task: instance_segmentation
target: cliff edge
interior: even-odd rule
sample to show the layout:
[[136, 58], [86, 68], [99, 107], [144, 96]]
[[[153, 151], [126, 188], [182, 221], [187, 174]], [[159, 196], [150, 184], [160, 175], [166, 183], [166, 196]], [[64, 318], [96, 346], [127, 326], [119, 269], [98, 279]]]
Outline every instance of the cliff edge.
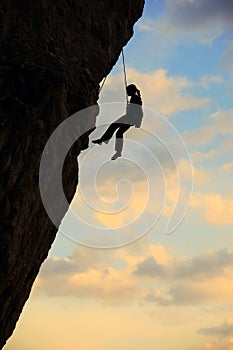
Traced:
[[[0, 348], [2, 348], [14, 329], [24, 304], [29, 296], [32, 285], [55, 237], [57, 229], [50, 221], [43, 207], [40, 196], [38, 183], [39, 167], [42, 151], [50, 135], [61, 122], [73, 113], [96, 103], [98, 98], [99, 83], [110, 71], [117, 60], [122, 48], [133, 34], [133, 26], [142, 13], [144, 0], [101, 0], [97, 1], [87, 0], [59, 0], [55, 2], [51, 0], [28, 1], [4, 0], [0, 2], [0, 121], [1, 125], [0, 142], [1, 175], [0, 192], [1, 231], [0, 244]], [[70, 202], [76, 190], [78, 169], [76, 158], [80, 151], [88, 146], [88, 132], [71, 149], [64, 164], [63, 187]], [[95, 128], [95, 117], [84, 120], [80, 119], [80, 123], [86, 123], [89, 129]], [[67, 209], [63, 207], [59, 210], [61, 221]]]

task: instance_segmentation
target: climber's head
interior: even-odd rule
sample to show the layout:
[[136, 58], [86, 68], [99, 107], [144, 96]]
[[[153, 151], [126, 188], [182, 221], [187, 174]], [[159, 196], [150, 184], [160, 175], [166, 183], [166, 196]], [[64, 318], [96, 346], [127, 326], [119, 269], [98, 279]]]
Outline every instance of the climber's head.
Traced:
[[131, 84], [127, 86], [126, 89], [128, 96], [132, 96], [136, 94], [138, 94], [140, 97], [140, 92], [134, 84]]

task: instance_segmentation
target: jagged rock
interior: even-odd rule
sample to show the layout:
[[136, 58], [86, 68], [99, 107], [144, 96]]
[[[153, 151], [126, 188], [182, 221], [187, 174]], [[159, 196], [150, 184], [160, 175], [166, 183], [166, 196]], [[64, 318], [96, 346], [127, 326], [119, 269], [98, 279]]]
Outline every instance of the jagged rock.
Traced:
[[[101, 0], [97, 1], [85, 0], [59, 0], [55, 2], [50, 0], [29, 1], [1, 0], [0, 7], [0, 120], [1, 125], [0, 144], [1, 173], [0, 196], [1, 224], [0, 253], [0, 345], [1, 349], [13, 331], [40, 267], [47, 255], [56, 234], [56, 229], [50, 221], [43, 207], [40, 196], [38, 182], [39, 163], [44, 146], [51, 133], [61, 122], [74, 112], [97, 103], [99, 82], [107, 75], [117, 60], [122, 48], [133, 34], [133, 24], [141, 16], [144, 0]], [[88, 132], [71, 148], [64, 166], [63, 179], [64, 189], [68, 199], [71, 200], [76, 190], [78, 169], [76, 158], [80, 151], [88, 146]], [[84, 121], [91, 130], [95, 127], [95, 118], [91, 117]], [[63, 207], [59, 211], [61, 220], [67, 209]]]

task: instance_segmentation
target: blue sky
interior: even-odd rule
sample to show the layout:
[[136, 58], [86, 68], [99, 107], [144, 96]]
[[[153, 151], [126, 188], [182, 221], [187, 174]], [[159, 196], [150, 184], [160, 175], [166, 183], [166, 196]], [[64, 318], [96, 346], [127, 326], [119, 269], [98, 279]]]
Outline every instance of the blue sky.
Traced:
[[[77, 195], [73, 203], [77, 214], [89, 218], [91, 225], [101, 224], [107, 229], [136, 217], [145, 197], [144, 183], [138, 173], [133, 177], [133, 164], [145, 155], [143, 147], [140, 152], [130, 152], [133, 142], [147, 147], [148, 151], [157, 156], [167, 182], [165, 207], [158, 224], [140, 240], [128, 246], [111, 250], [98, 250], [83, 247], [58, 234], [47, 260], [44, 264], [34, 286], [32, 294], [15, 331], [4, 350], [21, 350], [42, 349], [73, 350], [79, 348], [83, 350], [140, 349], [151, 350], [155, 348], [171, 350], [233, 350], [233, 279], [233, 253], [232, 249], [233, 229], [233, 189], [232, 185], [233, 167], [233, 107], [232, 96], [233, 74], [232, 66], [233, 52], [233, 2], [225, 0], [146, 0], [143, 16], [134, 27], [135, 33], [124, 50], [128, 82], [134, 83], [140, 88], [145, 109], [145, 115], [141, 130], [131, 129], [126, 136], [123, 158], [116, 163], [107, 162], [113, 152], [114, 142], [96, 147], [90, 141], [90, 148], [81, 154], [79, 162], [85, 161], [94, 166], [98, 159], [107, 163], [102, 169], [102, 179], [98, 179], [98, 189], [106, 201], [115, 198], [116, 184], [121, 174], [132, 181], [135, 188], [135, 201], [129, 211], [118, 217], [100, 216], [94, 192], [86, 198], [97, 210], [91, 215]], [[194, 189], [189, 209], [182, 223], [172, 235], [166, 235], [164, 228], [176, 200], [178, 179], [169, 156], [155, 138], [142, 134], [151, 115], [147, 108], [160, 113], [173, 124], [186, 143], [192, 160], [194, 177]], [[125, 102], [121, 56], [107, 79], [100, 96], [99, 103]], [[160, 197], [163, 193], [161, 175], [156, 164], [146, 162], [144, 170], [152, 173], [153, 184], [158, 192], [154, 196], [154, 206], [148, 208], [144, 215], [145, 221], [157, 215]], [[113, 104], [110, 116], [102, 115], [98, 117], [97, 126], [118, 116], [118, 108]], [[182, 160], [177, 163], [179, 171], [190, 181], [187, 163]], [[128, 186], [120, 188], [122, 204], [127, 199]], [[101, 130], [97, 128], [90, 138], [94, 140]], [[88, 184], [84, 179], [83, 188], [88, 190]], [[84, 172], [84, 162], [79, 171]], [[133, 157], [129, 166], [129, 156]]]

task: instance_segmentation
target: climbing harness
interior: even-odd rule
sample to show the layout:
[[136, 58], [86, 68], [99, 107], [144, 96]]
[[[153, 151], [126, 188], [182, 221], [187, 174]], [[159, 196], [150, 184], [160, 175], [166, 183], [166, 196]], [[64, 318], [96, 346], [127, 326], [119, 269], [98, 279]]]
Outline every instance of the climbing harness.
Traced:
[[[126, 91], [127, 85], [127, 79], [126, 68], [124, 54], [123, 47], [121, 52], [122, 56], [122, 62], [123, 66], [124, 82], [125, 86], [126, 100], [127, 104], [129, 103], [128, 99], [127, 90]], [[107, 78], [107, 76], [105, 76], [99, 89], [99, 93], [100, 93], [102, 89]]]

